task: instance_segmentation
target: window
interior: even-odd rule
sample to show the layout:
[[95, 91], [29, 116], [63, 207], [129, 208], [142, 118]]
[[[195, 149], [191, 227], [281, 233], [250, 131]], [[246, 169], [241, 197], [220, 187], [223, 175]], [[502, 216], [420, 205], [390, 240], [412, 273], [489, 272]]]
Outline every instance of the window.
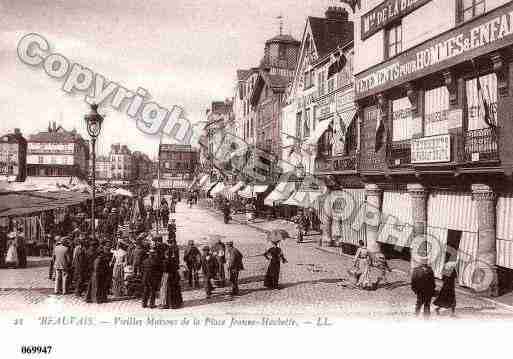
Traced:
[[284, 45], [280, 45], [282, 46], [279, 46], [279, 52], [278, 57], [281, 59], [286, 59], [286, 47]]
[[449, 92], [446, 86], [443, 86], [425, 91], [425, 136], [439, 135], [448, 133], [449, 123], [448, 117], [449, 103]]
[[309, 117], [310, 110], [305, 110], [304, 115], [305, 113], [304, 121], [303, 126], [304, 124], [303, 131], [303, 136], [306, 138], [310, 136], [310, 115]]
[[458, 0], [458, 13], [459, 11], [458, 17], [460, 22], [464, 22], [469, 20], [484, 13], [485, 11], [485, 0]]
[[43, 156], [38, 156], [38, 162], [39, 164], [43, 164], [44, 163], [44, 159]]
[[401, 23], [399, 23], [385, 30], [385, 52], [386, 58], [390, 58], [398, 54], [402, 51], [402, 27]]
[[320, 96], [324, 95], [325, 91], [325, 80], [324, 71], [320, 71], [318, 74], [318, 88], [319, 96]]
[[335, 77], [334, 79], [333, 77], [328, 80], [328, 93], [332, 93], [330, 92], [334, 91]]
[[419, 120], [414, 120], [411, 109], [411, 104], [407, 96], [399, 99], [392, 101], [392, 141], [400, 141], [407, 140], [412, 138], [414, 134], [421, 132], [421, 125]]
[[300, 112], [299, 111], [296, 115], [296, 136], [297, 138], [301, 138], [301, 125], [302, 113]]
[[490, 111], [490, 120], [496, 124], [497, 112], [497, 78], [495, 72], [481, 77], [479, 79], [482, 90], [482, 96], [479, 94], [477, 84], [477, 79], [475, 78], [466, 81], [466, 90], [468, 121], [468, 130], [475, 130], [489, 127], [488, 126], [485, 121], [484, 100], [488, 104]]

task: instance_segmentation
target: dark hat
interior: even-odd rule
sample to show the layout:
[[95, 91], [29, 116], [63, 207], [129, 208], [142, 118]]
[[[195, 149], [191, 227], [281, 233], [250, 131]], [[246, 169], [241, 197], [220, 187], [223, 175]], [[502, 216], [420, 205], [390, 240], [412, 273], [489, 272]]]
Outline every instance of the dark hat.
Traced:
[[232, 247], [234, 243], [232, 242], [234, 241], [228, 241], [227, 240], [226, 245], [231, 245]]
[[201, 249], [206, 252], [210, 251], [210, 247], [209, 246], [205, 246]]

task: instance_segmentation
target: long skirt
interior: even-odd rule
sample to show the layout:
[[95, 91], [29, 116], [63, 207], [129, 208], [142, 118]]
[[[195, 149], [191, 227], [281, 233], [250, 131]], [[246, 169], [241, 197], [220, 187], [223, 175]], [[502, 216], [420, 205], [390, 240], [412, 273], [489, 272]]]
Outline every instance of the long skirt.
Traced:
[[271, 261], [268, 267], [264, 282], [264, 286], [268, 288], [277, 289], [279, 286], [280, 266], [280, 262], [278, 261]]
[[181, 291], [180, 280], [178, 273], [169, 273], [165, 272], [163, 275], [161, 284], [159, 300], [159, 305], [166, 307], [170, 307], [174, 309], [179, 308], [183, 305], [183, 299]]
[[9, 246], [5, 259], [5, 263], [11, 265], [18, 265], [18, 256], [16, 246], [12, 245], [10, 246]]
[[112, 291], [114, 296], [117, 297], [121, 297], [125, 295], [124, 274], [124, 266], [122, 265], [116, 265], [113, 270], [112, 287]]
[[104, 275], [93, 273], [90, 281], [87, 295], [87, 299], [95, 303], [102, 303], [106, 302], [107, 298], [106, 287], [105, 283], [106, 279]]

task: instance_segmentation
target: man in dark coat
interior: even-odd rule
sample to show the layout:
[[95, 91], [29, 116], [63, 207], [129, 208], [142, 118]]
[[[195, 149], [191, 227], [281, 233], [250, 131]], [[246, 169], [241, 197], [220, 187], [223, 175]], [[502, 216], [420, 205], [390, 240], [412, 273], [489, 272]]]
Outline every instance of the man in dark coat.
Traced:
[[168, 231], [168, 239], [169, 241], [174, 240], [176, 240], [176, 229], [177, 231], [176, 220], [173, 218], [169, 221], [167, 229]]
[[87, 261], [87, 274], [86, 272], [87, 288], [86, 296], [85, 298], [86, 302], [92, 302], [92, 277], [94, 270], [94, 264], [95, 260], [99, 253], [99, 248], [98, 250], [99, 243], [96, 241], [91, 241], [88, 248], [86, 253]]
[[233, 246], [233, 241], [226, 242], [227, 250], [227, 264], [229, 275], [229, 279], [232, 284], [232, 288], [231, 295], [239, 295], [239, 289], [238, 284], [239, 276], [239, 272], [244, 269], [243, 264], [243, 255], [238, 249]]
[[226, 248], [224, 244], [220, 239], [215, 245], [214, 248], [214, 254], [218, 264], [217, 276], [219, 283], [220, 286], [224, 286], [225, 284], [226, 277], [225, 273], [226, 253]]
[[4, 227], [0, 227], [0, 268], [2, 268], [5, 264], [5, 256], [7, 252], [7, 229]]
[[150, 308], [155, 308], [155, 303], [156, 293], [159, 288], [160, 282], [161, 277], [162, 279], [162, 262], [158, 260], [156, 250], [152, 248], [149, 252], [149, 256], [143, 261], [142, 268], [142, 274], [143, 294], [142, 307], [146, 309], [149, 299]]
[[195, 246], [194, 241], [190, 240], [184, 252], [184, 261], [187, 267], [188, 281], [190, 287], [192, 287], [194, 282], [194, 287], [199, 288], [199, 280], [198, 271], [201, 265], [201, 254], [198, 248]]
[[210, 252], [210, 248], [206, 245], [203, 249], [203, 254], [201, 260], [201, 265], [204, 276], [204, 286], [206, 294], [207, 300], [211, 296], [213, 288], [212, 281], [216, 276], [218, 268], [218, 263], [214, 255]]
[[424, 308], [424, 316], [427, 317], [430, 315], [430, 307], [432, 298], [435, 292], [435, 280], [434, 273], [432, 269], [427, 263], [424, 263], [414, 269], [412, 274], [411, 283], [411, 287], [417, 298], [415, 312], [416, 315], [419, 315], [422, 305]]
[[75, 291], [75, 296], [80, 297], [86, 288], [86, 284], [88, 263], [87, 258], [85, 244], [85, 240], [82, 236], [78, 242], [74, 249], [73, 256], [72, 266], [73, 270], [73, 280]]
[[137, 241], [136, 247], [134, 251], [133, 258], [134, 275], [138, 276], [142, 274], [142, 269], [141, 271], [143, 260], [144, 260], [146, 255], [146, 251], [144, 247], [142, 242], [142, 238], [140, 237]]

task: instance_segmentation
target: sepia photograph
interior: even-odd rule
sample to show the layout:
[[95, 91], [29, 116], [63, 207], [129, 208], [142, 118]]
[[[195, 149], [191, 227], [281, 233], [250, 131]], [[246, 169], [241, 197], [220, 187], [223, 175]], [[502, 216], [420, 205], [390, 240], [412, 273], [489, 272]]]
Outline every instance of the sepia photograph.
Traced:
[[[513, 1], [499, 0], [144, 0], [0, 0], [0, 338], [5, 340], [1, 358], [138, 358], [144, 355], [266, 357], [357, 356], [433, 357], [441, 354], [504, 355], [498, 347], [479, 346], [489, 339], [508, 345], [497, 335], [513, 329]], [[413, 348], [389, 348], [394, 341]]]

